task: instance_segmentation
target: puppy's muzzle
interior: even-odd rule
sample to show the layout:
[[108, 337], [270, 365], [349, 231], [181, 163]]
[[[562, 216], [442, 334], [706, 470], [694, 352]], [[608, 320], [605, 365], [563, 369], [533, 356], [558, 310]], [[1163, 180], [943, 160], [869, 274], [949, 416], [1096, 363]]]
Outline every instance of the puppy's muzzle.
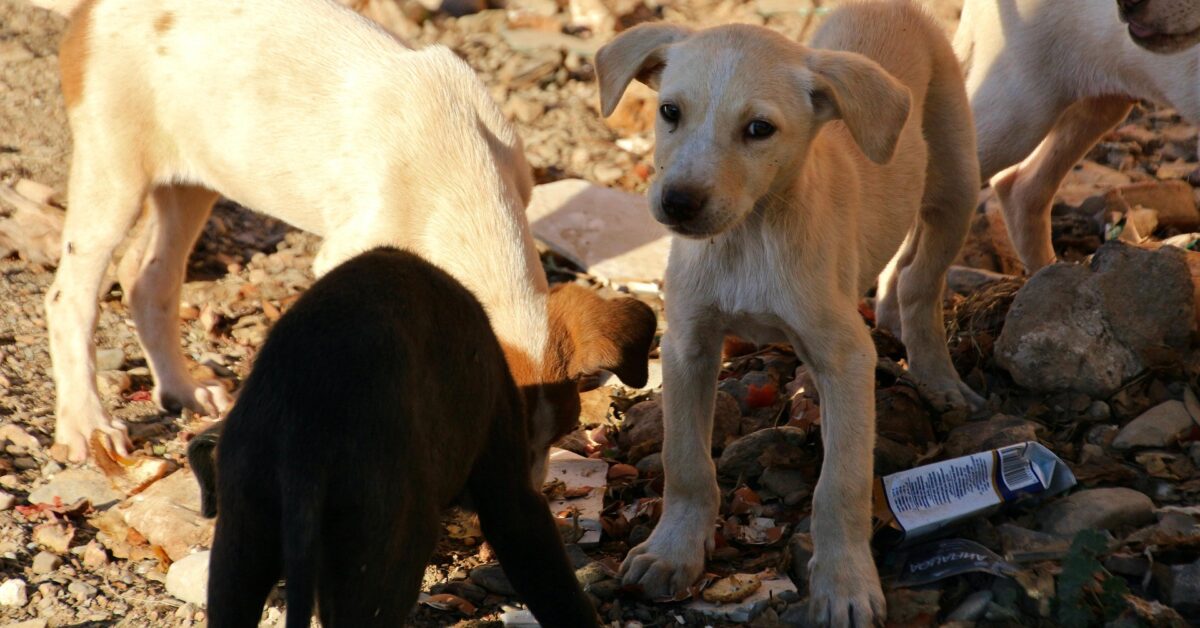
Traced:
[[707, 196], [702, 192], [691, 188], [681, 187], [668, 187], [663, 191], [660, 203], [661, 209], [669, 225], [677, 225], [685, 223], [693, 219], [700, 214], [707, 202]]

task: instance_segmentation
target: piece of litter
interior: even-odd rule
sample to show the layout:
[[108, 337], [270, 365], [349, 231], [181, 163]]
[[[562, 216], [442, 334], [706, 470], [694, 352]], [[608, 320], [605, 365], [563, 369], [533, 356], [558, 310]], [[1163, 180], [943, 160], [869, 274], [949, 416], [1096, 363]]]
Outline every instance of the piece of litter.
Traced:
[[547, 475], [547, 482], [561, 482], [563, 486], [562, 492], [549, 501], [551, 512], [557, 513], [569, 510], [577, 513], [579, 526], [583, 533], [577, 541], [582, 546], [594, 545], [600, 541], [601, 535], [600, 516], [603, 506], [608, 466], [606, 461], [586, 458], [569, 451], [555, 448], [551, 450]]
[[895, 583], [899, 587], [914, 587], [970, 572], [982, 572], [997, 575], [1012, 575], [1019, 569], [982, 545], [966, 539], [944, 539], [920, 545], [910, 550], [907, 554]]
[[911, 541], [970, 518], [987, 514], [1004, 504], [1027, 495], [1053, 495], [1074, 486], [1077, 481], [1067, 466], [1052, 452], [1036, 442], [1027, 442], [932, 464], [893, 474], [876, 480], [874, 503], [876, 541], [885, 545]]

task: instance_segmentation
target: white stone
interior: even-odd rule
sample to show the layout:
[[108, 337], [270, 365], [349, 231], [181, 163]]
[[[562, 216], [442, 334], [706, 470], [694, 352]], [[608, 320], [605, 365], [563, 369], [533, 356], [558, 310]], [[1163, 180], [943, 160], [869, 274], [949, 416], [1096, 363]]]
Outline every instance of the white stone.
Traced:
[[26, 605], [28, 601], [26, 590], [26, 582], [21, 579], [9, 579], [0, 584], [0, 606], [11, 606], [22, 607]]
[[605, 188], [580, 179], [569, 179], [535, 186], [527, 213], [534, 235], [558, 252], [598, 277], [615, 282], [657, 280], [664, 276], [671, 238], [666, 228], [651, 216], [645, 197], [620, 190]]
[[191, 554], [172, 564], [169, 569], [166, 580], [166, 588], [168, 593], [180, 600], [202, 607], [206, 605], [207, 599], [207, 586], [210, 552], [206, 550]]

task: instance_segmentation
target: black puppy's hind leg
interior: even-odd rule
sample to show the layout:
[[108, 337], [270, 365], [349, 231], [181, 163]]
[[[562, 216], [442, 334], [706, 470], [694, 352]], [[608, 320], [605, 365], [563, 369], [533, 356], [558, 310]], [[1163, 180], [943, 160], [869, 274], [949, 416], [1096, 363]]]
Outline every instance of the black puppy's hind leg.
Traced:
[[208, 584], [208, 628], [240, 628], [257, 626], [262, 614], [264, 602], [281, 574], [280, 542], [277, 533], [277, 515], [272, 509], [251, 504], [233, 506], [225, 501], [217, 521], [210, 561]]

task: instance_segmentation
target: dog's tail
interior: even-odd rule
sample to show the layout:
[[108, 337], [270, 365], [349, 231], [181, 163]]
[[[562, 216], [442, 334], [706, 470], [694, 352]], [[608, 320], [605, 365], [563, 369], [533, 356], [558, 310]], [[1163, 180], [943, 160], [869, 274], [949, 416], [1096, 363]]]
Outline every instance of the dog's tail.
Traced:
[[188, 443], [187, 454], [189, 465], [199, 484], [201, 496], [201, 514], [208, 519], [217, 516], [215, 451], [225, 422], [221, 421], [192, 438]]

